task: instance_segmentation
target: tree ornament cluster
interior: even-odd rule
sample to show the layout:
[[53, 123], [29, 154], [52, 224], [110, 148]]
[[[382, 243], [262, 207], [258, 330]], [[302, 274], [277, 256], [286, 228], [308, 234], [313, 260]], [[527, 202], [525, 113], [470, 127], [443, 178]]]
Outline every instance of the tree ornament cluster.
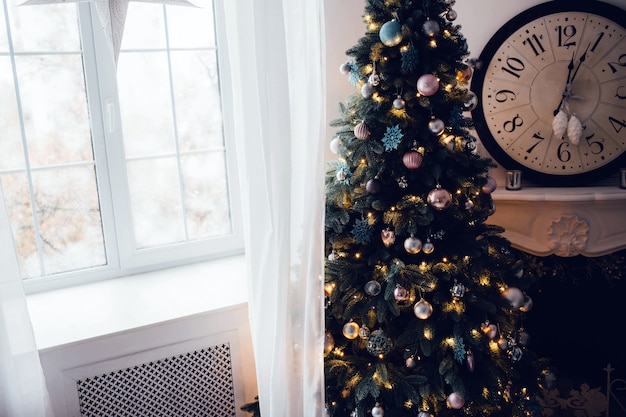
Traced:
[[473, 126], [469, 113], [478, 103], [469, 85], [473, 72], [480, 69], [477, 61], [468, 57], [467, 42], [454, 22], [457, 17], [452, 0], [366, 0], [364, 18], [366, 33], [346, 54], [351, 58], [339, 67], [355, 90], [340, 106], [340, 117], [330, 124], [337, 130], [329, 144], [338, 159], [330, 163], [326, 182], [325, 349], [326, 414], [330, 417], [408, 416], [435, 417], [485, 415], [515, 417], [538, 417], [532, 394], [537, 387], [539, 361], [529, 348], [530, 334], [521, 325], [533, 305], [528, 293], [532, 277], [524, 273], [519, 256], [502, 235], [502, 228], [486, 223], [495, 210], [492, 196], [498, 185], [488, 172], [494, 163], [476, 154], [476, 139], [470, 133]]

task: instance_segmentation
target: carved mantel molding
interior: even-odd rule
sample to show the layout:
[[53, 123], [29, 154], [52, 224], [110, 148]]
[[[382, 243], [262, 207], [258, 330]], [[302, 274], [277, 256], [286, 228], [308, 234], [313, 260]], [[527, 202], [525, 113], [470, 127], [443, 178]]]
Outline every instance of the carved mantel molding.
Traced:
[[584, 188], [526, 188], [516, 191], [509, 191], [500, 186], [492, 195], [496, 209], [494, 214], [489, 218], [488, 223], [505, 227], [504, 236], [510, 240], [514, 247], [537, 256], [557, 255], [563, 257], [582, 255], [588, 257], [602, 256], [626, 248], [626, 190], [616, 187], [605, 186]]

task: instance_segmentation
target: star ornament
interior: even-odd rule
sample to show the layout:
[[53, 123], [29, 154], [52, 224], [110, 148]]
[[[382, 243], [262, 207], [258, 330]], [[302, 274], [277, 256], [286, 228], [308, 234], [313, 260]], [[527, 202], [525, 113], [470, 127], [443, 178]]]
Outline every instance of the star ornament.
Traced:
[[[67, 3], [75, 3], [87, 1], [94, 3], [115, 63], [117, 64], [118, 57], [120, 51], [128, 6], [129, 0], [28, 0], [20, 4], [20, 6], [28, 6], [52, 4]], [[187, 6], [192, 7], [199, 7], [187, 0], [131, 0], [147, 3]]]

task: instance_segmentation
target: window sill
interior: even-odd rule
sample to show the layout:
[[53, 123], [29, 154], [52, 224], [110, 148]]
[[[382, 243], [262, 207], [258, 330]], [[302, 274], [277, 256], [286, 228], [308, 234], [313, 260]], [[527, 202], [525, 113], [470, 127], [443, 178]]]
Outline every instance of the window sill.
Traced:
[[239, 255], [217, 260], [77, 286], [27, 296], [27, 303], [34, 331], [37, 348], [41, 350], [107, 335], [131, 329], [177, 319], [195, 314], [224, 309], [247, 302], [247, 280], [244, 255]]

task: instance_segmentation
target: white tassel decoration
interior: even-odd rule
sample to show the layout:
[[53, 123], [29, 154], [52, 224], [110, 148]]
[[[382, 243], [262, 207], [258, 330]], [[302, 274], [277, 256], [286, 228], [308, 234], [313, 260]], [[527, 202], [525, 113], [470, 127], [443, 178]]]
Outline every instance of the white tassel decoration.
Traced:
[[580, 141], [582, 135], [583, 127], [581, 121], [574, 115], [572, 115], [568, 123], [567, 128], [567, 134], [570, 141], [573, 145], [578, 145]]
[[563, 137], [567, 129], [568, 123], [568, 117], [567, 113], [560, 109], [555, 117], [552, 124], [554, 135], [559, 139]]

